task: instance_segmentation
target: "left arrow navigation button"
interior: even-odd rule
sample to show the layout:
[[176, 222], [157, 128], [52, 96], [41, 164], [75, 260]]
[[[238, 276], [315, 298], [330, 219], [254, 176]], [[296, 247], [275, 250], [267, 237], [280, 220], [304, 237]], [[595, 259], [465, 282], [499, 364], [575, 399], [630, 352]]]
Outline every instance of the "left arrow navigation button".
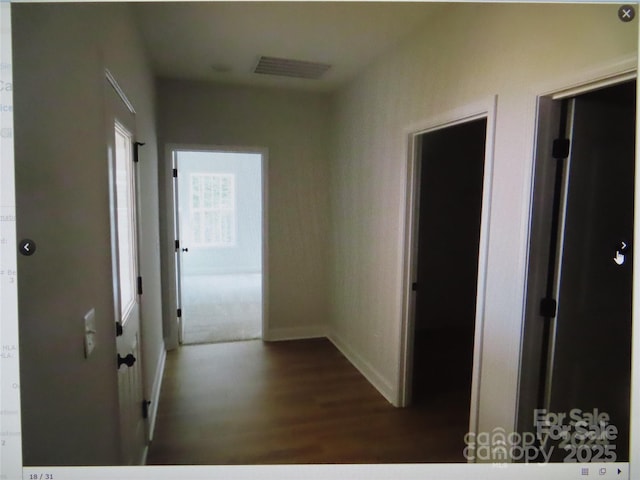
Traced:
[[19, 246], [19, 250], [21, 254], [26, 256], [30, 256], [34, 254], [36, 250], [36, 245], [34, 241], [29, 239], [25, 239], [20, 242]]

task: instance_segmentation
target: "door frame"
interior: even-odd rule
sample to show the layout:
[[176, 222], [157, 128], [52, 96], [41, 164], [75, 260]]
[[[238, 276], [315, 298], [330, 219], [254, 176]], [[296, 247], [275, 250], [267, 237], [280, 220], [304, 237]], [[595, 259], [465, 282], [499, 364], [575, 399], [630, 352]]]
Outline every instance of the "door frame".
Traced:
[[401, 330], [401, 350], [399, 374], [399, 406], [407, 406], [411, 402], [413, 367], [413, 348], [415, 325], [415, 294], [411, 285], [416, 281], [418, 249], [420, 188], [421, 135], [476, 120], [486, 119], [486, 135], [478, 261], [476, 312], [475, 317], [469, 432], [477, 431], [479, 400], [481, 361], [485, 303], [486, 280], [488, 260], [489, 232], [494, 156], [494, 146], [497, 96], [493, 96], [475, 103], [469, 104], [436, 117], [427, 119], [407, 129], [404, 136], [408, 141], [405, 232], [402, 294], [403, 300]]
[[[528, 356], [538, 332], [529, 332], [528, 326], [533, 323], [530, 318], [535, 314], [537, 320], [538, 301], [541, 297], [540, 273], [536, 268], [532, 256], [535, 252], [535, 242], [548, 241], [548, 235], [538, 239], [539, 230], [533, 227], [540, 222], [539, 217], [543, 215], [541, 203], [551, 201], [535, 195], [536, 183], [544, 175], [539, 170], [540, 163], [551, 154], [539, 148], [543, 145], [549, 145], [557, 136], [557, 119], [560, 115], [558, 103], [562, 100], [567, 100], [605, 88], [635, 80], [640, 90], [635, 59], [617, 64], [603, 73], [584, 76], [582, 80], [574, 83], [560, 83], [553, 87], [539, 90], [545, 92], [536, 96], [534, 125], [535, 131], [533, 142], [533, 158], [528, 178], [530, 187], [528, 212], [529, 218], [527, 233], [524, 295], [521, 338], [519, 346], [520, 358], [518, 368], [518, 378], [515, 415], [515, 430], [521, 432], [528, 419], [523, 411], [530, 411], [535, 401], [530, 400], [534, 383], [530, 379], [540, 374], [535, 361]], [[640, 231], [640, 170], [637, 166], [640, 140], [639, 108], [636, 113], [636, 162], [634, 192], [634, 240], [631, 248], [633, 252], [638, 248]], [[632, 289], [632, 328], [638, 324], [638, 301], [640, 297], [640, 284], [634, 275]], [[563, 237], [559, 244], [556, 275], [560, 276], [560, 268]], [[640, 271], [640, 256], [633, 255], [633, 272]], [[633, 381], [634, 370], [632, 370], [631, 390], [640, 380]], [[563, 208], [566, 208], [566, 192], [562, 193]], [[560, 218], [563, 223], [564, 212]], [[632, 355], [635, 350], [632, 344]], [[633, 425], [634, 419], [633, 414], [631, 420]], [[565, 228], [561, 224], [560, 231]], [[548, 400], [548, 391], [545, 396]]]
[[[262, 212], [261, 228], [262, 240], [262, 310], [261, 314], [262, 330], [262, 339], [269, 339], [268, 293], [268, 171], [268, 148], [264, 147], [249, 146], [188, 144], [171, 143], [166, 145], [165, 156], [171, 173], [173, 168], [174, 154], [179, 151], [259, 154], [261, 158]], [[168, 262], [174, 267], [170, 269], [170, 293], [171, 311], [176, 313], [181, 301], [177, 287], [180, 273], [179, 262]], [[176, 195], [178, 194], [177, 188], [173, 188], [171, 200], [168, 204], [170, 224], [168, 228], [173, 232], [179, 232], [178, 217], [176, 209], [177, 201]], [[170, 322], [170, 332], [165, 332], [165, 338], [179, 338], [178, 345], [182, 345], [182, 321], [175, 315], [175, 321]], [[171, 240], [170, 249], [174, 244], [174, 240]], [[177, 254], [174, 248], [172, 255]], [[172, 182], [176, 181], [172, 177]]]

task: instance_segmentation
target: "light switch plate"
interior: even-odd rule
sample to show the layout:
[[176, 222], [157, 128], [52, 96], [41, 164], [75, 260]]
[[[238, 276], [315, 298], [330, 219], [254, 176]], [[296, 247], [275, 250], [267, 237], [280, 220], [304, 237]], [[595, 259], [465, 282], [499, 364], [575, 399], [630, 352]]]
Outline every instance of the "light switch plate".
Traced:
[[95, 347], [96, 336], [95, 317], [95, 309], [93, 308], [85, 314], [84, 319], [84, 346], [85, 358], [88, 358]]

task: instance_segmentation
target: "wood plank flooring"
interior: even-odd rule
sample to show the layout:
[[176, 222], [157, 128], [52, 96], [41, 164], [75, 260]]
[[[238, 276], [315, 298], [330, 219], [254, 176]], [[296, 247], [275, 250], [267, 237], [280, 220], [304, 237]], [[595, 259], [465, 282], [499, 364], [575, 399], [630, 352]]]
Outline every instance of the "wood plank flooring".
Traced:
[[194, 465], [441, 462], [463, 462], [464, 435], [468, 427], [468, 393], [453, 390], [429, 396], [419, 404], [406, 408], [395, 408], [386, 401], [327, 339], [268, 343], [253, 341], [186, 346], [168, 354], [155, 433], [147, 460], [148, 464]]

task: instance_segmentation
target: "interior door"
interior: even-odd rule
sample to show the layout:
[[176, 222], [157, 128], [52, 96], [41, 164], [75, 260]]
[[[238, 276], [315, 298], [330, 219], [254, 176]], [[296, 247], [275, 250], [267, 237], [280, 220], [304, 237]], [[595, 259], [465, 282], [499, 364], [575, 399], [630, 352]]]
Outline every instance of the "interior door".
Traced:
[[[583, 416], [585, 412], [606, 413], [619, 433], [618, 438], [611, 441], [618, 461], [628, 461], [630, 374], [633, 226], [635, 118], [635, 81], [576, 97], [574, 103], [571, 154], [569, 158], [565, 214], [558, 285], [557, 313], [551, 351], [552, 355], [547, 376], [547, 401], [549, 411]], [[572, 451], [556, 449], [554, 459], [566, 458]], [[596, 452], [583, 449], [577, 461]], [[604, 456], [601, 461], [612, 459]]]
[[118, 379], [121, 463], [127, 465], [141, 464], [147, 440], [145, 421], [143, 417], [143, 388], [140, 347], [140, 306], [139, 297], [142, 293], [138, 273], [137, 212], [137, 184], [134, 157], [135, 139], [135, 113], [122, 92], [111, 81], [107, 86], [107, 138], [111, 191], [111, 215], [114, 305], [116, 324], [116, 339], [117, 357], [114, 361]]
[[174, 206], [173, 211], [174, 233], [175, 242], [174, 251], [174, 257], [176, 292], [176, 301], [178, 329], [178, 340], [181, 345], [183, 342], [183, 328], [182, 305], [182, 281], [181, 283], [182, 273], [181, 254], [183, 250], [188, 251], [188, 249], [180, 244], [180, 217], [179, 190], [177, 157], [178, 151], [171, 151], [172, 160], [173, 180], [173, 196]]

